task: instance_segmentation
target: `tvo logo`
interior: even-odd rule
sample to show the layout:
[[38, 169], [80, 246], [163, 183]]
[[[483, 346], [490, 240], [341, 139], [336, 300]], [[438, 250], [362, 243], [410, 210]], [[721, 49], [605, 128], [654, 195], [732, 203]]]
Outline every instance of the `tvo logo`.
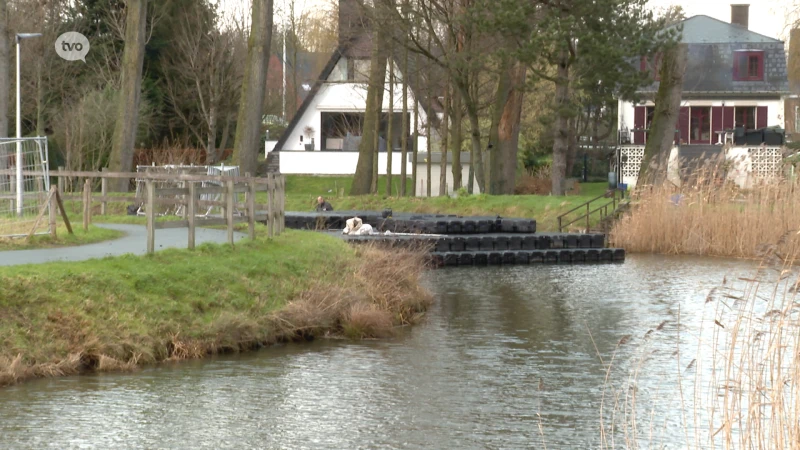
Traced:
[[55, 49], [57, 54], [62, 58], [69, 61], [75, 61], [80, 60], [86, 62], [85, 58], [90, 49], [90, 44], [88, 40], [83, 34], [76, 32], [66, 32], [58, 37], [55, 43]]

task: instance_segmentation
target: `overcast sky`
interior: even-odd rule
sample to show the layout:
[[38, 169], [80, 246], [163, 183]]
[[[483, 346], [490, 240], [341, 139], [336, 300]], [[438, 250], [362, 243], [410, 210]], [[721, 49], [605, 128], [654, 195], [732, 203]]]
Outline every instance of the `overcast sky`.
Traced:
[[[795, 9], [792, 5], [793, 0], [730, 0], [649, 0], [649, 4], [654, 8], [664, 7], [674, 4], [682, 5], [688, 16], [699, 15], [707, 15], [726, 22], [730, 22], [730, 4], [735, 3], [750, 4], [749, 28], [754, 31], [778, 39], [787, 40], [789, 24], [796, 18]], [[226, 11], [242, 11], [249, 7], [250, 0], [216, 0], [221, 3]], [[298, 9], [306, 8], [327, 9], [327, 5], [333, 0], [295, 0]], [[276, 12], [281, 10], [288, 0], [275, 0]], [[276, 23], [281, 19], [275, 17]]]

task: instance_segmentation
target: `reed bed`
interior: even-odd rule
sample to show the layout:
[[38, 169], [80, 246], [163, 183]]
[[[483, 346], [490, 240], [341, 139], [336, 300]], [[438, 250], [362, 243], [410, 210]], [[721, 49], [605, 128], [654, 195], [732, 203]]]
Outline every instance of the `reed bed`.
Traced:
[[798, 237], [795, 232], [780, 241], [787, 231], [800, 229], [800, 190], [797, 182], [783, 179], [762, 182], [748, 190], [739, 189], [733, 184], [721, 182], [721, 169], [708, 167], [699, 171], [697, 176], [679, 188], [669, 183], [655, 187], [638, 187], [633, 194], [631, 211], [617, 221], [610, 233], [610, 243], [631, 252], [701, 255], [757, 259], [763, 256], [773, 246], [777, 246], [777, 255], [789, 255], [798, 247]]
[[[614, 359], [631, 337], [623, 337], [610, 361], [604, 361], [608, 376], [600, 409], [601, 448], [662, 448], [666, 445], [692, 449], [800, 449], [800, 302], [796, 294], [800, 286], [800, 273], [796, 268], [797, 252], [776, 260], [773, 249], [752, 275], [731, 280], [724, 279], [705, 299], [699, 327], [680, 324], [672, 331], [663, 330], [663, 324], [643, 337], [629, 364], [625, 364], [627, 373], [622, 382], [611, 382], [611, 374], [617, 364]], [[648, 363], [654, 356], [648, 340], [655, 335], [676, 332], [672, 339], [675, 343], [673, 381], [664, 383], [669, 393], [652, 392], [651, 384], [643, 382], [650, 375]], [[640, 392], [639, 385], [649, 385], [647, 392]]]

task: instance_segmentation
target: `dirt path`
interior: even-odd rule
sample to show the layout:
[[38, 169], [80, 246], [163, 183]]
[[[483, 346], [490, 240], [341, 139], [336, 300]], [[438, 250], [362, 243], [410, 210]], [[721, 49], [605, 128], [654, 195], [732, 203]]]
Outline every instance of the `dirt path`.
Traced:
[[[57, 261], [77, 261], [129, 254], [146, 254], [146, 227], [141, 225], [111, 224], [96, 224], [96, 226], [121, 231], [127, 234], [123, 237], [115, 240], [80, 246], [42, 249], [5, 251], [0, 252], [0, 266], [6, 266], [28, 264], [36, 264]], [[168, 229], [156, 230], [155, 251], [167, 248], [186, 248], [188, 237], [188, 229]], [[226, 230], [196, 228], [196, 241], [197, 245], [208, 242], [219, 243], [226, 243], [227, 235]], [[247, 236], [242, 233], [235, 233], [234, 240], [239, 241]]]

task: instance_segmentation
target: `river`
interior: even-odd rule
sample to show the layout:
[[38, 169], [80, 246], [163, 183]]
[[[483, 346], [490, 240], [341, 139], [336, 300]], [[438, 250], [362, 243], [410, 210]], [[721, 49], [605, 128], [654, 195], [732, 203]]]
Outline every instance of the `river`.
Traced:
[[[264, 448], [287, 449], [414, 448], [599, 448], [601, 416], [606, 424], [624, 420], [625, 392], [637, 391], [637, 404], [657, 426], [641, 426], [648, 437], [626, 437], [622, 427], [606, 432], [606, 446], [622, 446], [626, 439], [637, 440], [642, 448], [681, 448], [676, 441], [686, 433], [678, 375], [692, 358], [675, 351], [690, 353], [707, 293], [724, 279], [752, 273], [752, 263], [704, 258], [630, 255], [624, 264], [565, 266], [455, 268], [432, 271], [425, 277], [437, 298], [423, 324], [400, 331], [394, 339], [357, 342], [325, 340], [304, 344], [279, 346], [253, 353], [150, 367], [130, 374], [105, 374], [32, 381], [0, 390], [0, 448], [100, 448]], [[644, 348], [649, 356], [640, 358]]]

